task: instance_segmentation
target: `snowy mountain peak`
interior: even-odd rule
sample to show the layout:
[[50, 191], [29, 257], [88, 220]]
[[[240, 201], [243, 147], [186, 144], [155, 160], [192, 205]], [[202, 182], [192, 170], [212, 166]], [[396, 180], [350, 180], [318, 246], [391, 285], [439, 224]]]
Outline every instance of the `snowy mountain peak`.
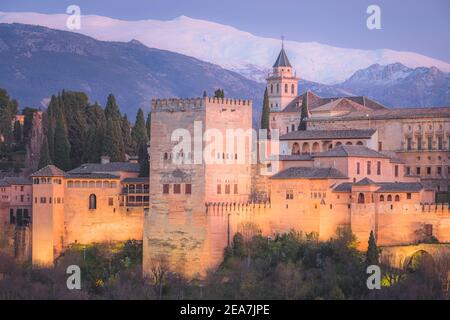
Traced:
[[[278, 55], [280, 47], [280, 39], [259, 37], [247, 32], [239, 30], [233, 27], [213, 22], [191, 18], [183, 15], [168, 21], [152, 20], [127, 21], [92, 15], [82, 16], [82, 28], [76, 31], [100, 40], [129, 42], [134, 38], [149, 47], [167, 50], [191, 56], [201, 60], [217, 64], [223, 67], [240, 73], [248, 78], [263, 82], [270, 68]], [[344, 81], [360, 69], [364, 69], [375, 64], [384, 65], [399, 63], [408, 68], [427, 67], [434, 66], [445, 72], [450, 72], [450, 64], [445, 62], [415, 53], [394, 51], [389, 49], [369, 50], [364, 50], [340, 48], [313, 42], [307, 42], [285, 41], [285, 49], [291, 63], [296, 70], [299, 77], [306, 80], [328, 84], [336, 84]], [[10, 23], [15, 22], [40, 25], [67, 31], [66, 24], [67, 14], [46, 14], [19, 12], [0, 12], [0, 23]], [[394, 67], [391, 73], [401, 74], [401, 68]]]

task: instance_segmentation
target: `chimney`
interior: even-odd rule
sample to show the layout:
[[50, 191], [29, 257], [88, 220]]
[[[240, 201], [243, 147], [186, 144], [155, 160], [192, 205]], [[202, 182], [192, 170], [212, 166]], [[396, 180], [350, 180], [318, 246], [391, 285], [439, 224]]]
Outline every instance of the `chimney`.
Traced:
[[101, 164], [106, 164], [110, 163], [110, 157], [108, 156], [101, 156]]

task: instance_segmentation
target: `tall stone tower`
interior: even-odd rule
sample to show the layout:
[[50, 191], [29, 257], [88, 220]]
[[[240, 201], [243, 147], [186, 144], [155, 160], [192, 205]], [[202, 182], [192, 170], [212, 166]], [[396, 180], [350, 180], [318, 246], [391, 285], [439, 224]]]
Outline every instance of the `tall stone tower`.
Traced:
[[205, 97], [200, 99], [175, 99], [153, 100], [152, 105], [150, 156], [150, 207], [144, 218], [143, 259], [144, 273], [149, 273], [153, 265], [160, 263], [161, 258], [167, 259], [174, 270], [191, 276], [217, 264], [222, 259], [223, 249], [226, 245], [227, 216], [214, 217], [206, 211], [206, 204], [226, 205], [241, 205], [249, 201], [251, 189], [251, 177], [250, 148], [252, 144], [252, 104], [250, 100]]
[[52, 165], [49, 165], [32, 174], [33, 182], [33, 191], [32, 244], [32, 259], [33, 265], [43, 267], [52, 266], [54, 261], [54, 257], [60, 253], [63, 245], [64, 223], [64, 190], [63, 179], [65, 175], [63, 171]]
[[267, 87], [269, 100], [270, 112], [282, 111], [287, 105], [290, 102], [298, 95], [298, 80], [291, 65], [284, 49], [284, 43], [283, 41], [281, 50], [275, 63], [272, 72], [267, 79]]

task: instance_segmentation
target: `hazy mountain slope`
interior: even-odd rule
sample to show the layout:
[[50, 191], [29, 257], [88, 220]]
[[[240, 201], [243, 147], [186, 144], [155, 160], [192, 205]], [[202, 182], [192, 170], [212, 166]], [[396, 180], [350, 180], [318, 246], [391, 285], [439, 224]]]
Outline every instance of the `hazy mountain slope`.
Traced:
[[149, 111], [151, 98], [176, 97], [199, 97], [205, 89], [212, 96], [214, 88], [223, 87], [227, 96], [238, 98], [249, 98], [255, 100], [255, 105], [259, 107], [263, 95], [264, 85], [252, 81], [236, 73], [191, 57], [172, 52], [149, 48], [136, 41], [125, 43], [99, 41], [80, 34], [50, 29], [43, 27], [19, 24], [0, 24], [0, 87], [7, 89], [11, 96], [17, 98], [22, 106], [39, 106], [51, 95], [63, 89], [81, 90], [87, 93], [92, 101], [98, 101], [104, 104], [108, 93], [114, 93], [123, 111], [129, 113], [132, 118], [140, 105]]
[[[135, 38], [150, 47], [168, 50], [192, 56], [202, 60], [214, 63], [228, 69], [236, 71], [252, 79], [262, 81], [275, 60], [280, 48], [280, 40], [255, 36], [247, 32], [241, 31], [229, 26], [202, 20], [198, 20], [183, 16], [169, 21], [150, 20], [132, 21], [124, 21], [101, 16], [89, 15], [81, 18], [81, 29], [76, 31], [102, 40], [119, 41], [129, 41]], [[450, 72], [450, 64], [442, 61], [411, 52], [400, 52], [387, 49], [373, 50], [365, 50], [338, 48], [314, 42], [303, 43], [292, 41], [286, 41], [286, 47], [289, 58], [301, 78], [311, 81], [328, 84], [336, 84], [344, 81], [358, 70], [366, 68], [375, 63], [385, 65], [399, 62], [410, 68], [434, 66], [445, 72]], [[0, 13], [0, 22], [17, 22], [44, 25], [52, 28], [66, 30], [66, 20], [68, 16], [64, 14], [54, 15], [31, 13]]]

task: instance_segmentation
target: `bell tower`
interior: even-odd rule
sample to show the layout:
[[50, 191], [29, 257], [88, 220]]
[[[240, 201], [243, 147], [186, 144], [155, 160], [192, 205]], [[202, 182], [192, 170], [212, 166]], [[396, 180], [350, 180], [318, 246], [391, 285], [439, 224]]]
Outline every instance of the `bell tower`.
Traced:
[[298, 80], [291, 65], [284, 49], [284, 40], [282, 37], [282, 47], [277, 59], [273, 67], [272, 73], [270, 73], [267, 79], [267, 88], [269, 100], [270, 111], [275, 112], [283, 110], [298, 94]]

